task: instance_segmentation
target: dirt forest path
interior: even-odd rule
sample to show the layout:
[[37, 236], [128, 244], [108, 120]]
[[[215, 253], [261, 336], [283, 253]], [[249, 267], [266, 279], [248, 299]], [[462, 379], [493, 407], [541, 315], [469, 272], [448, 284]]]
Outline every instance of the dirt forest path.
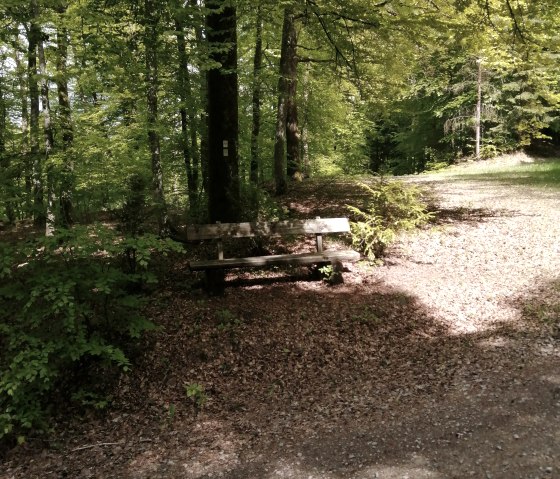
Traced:
[[[560, 476], [560, 193], [441, 174], [406, 178], [432, 190], [440, 217], [436, 226], [402, 238], [392, 247], [383, 267], [351, 265], [343, 285], [332, 286], [295, 277], [287, 280], [251, 273], [230, 276], [231, 284], [223, 298], [207, 298], [174, 282], [158, 299], [158, 322], [165, 325], [138, 371], [119, 385], [118, 400], [108, 417], [90, 418], [59, 431], [58, 446], [20, 451], [9, 456], [0, 470], [0, 479], [40, 477], [234, 479], [438, 479], [461, 478], [546, 479]], [[337, 183], [312, 186], [304, 184], [294, 190], [286, 204], [295, 216], [342, 214], [356, 187]], [[198, 409], [185, 396], [185, 384], [203, 384], [206, 403]]]

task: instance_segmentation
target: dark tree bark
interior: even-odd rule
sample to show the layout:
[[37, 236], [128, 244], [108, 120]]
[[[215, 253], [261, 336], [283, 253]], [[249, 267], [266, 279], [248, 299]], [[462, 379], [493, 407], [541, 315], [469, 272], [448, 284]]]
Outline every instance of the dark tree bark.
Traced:
[[209, 10], [207, 17], [207, 32], [210, 49], [210, 59], [222, 66], [211, 68], [208, 72], [208, 126], [209, 148], [209, 213], [210, 221], [237, 222], [239, 217], [238, 135], [238, 103], [236, 9], [224, 0], [208, 0], [206, 5]]
[[152, 188], [156, 209], [159, 232], [161, 236], [168, 236], [168, 226], [167, 209], [165, 200], [161, 157], [160, 138], [158, 130], [158, 89], [159, 85], [158, 68], [158, 46], [159, 38], [158, 31], [159, 17], [157, 0], [145, 0], [144, 5], [145, 25], [144, 38], [146, 69], [145, 77], [146, 85], [148, 142], [151, 156], [152, 180]]
[[253, 66], [253, 81], [252, 104], [252, 120], [251, 143], [250, 177], [250, 181], [254, 186], [258, 186], [259, 178], [260, 159], [259, 156], [259, 140], [261, 112], [261, 75], [263, 54], [262, 47], [262, 30], [263, 26], [261, 1], [257, 4], [256, 26], [256, 30], [255, 34], [256, 38]]
[[[238, 94], [237, 59], [236, 9], [226, 0], [209, 0], [205, 3], [208, 10], [206, 21], [210, 58], [217, 65], [207, 72], [208, 130], [208, 202], [209, 218], [211, 222], [237, 222], [240, 216], [239, 199], [238, 132]], [[223, 293], [225, 275], [223, 270], [208, 271], [206, 276], [208, 289], [215, 294]]]
[[30, 0], [30, 23], [28, 33], [28, 88], [30, 103], [30, 151], [32, 167], [33, 209], [33, 215], [35, 226], [44, 226], [45, 222], [45, 216], [43, 200], [42, 162], [39, 152], [39, 89], [37, 81], [37, 53], [38, 45], [41, 40], [41, 32], [37, 20], [39, 13], [37, 0]]
[[[63, 226], [67, 227], [73, 223], [72, 214], [72, 199], [74, 187], [74, 167], [71, 155], [69, 151], [74, 139], [72, 123], [67, 78], [68, 33], [65, 27], [62, 26], [57, 29], [57, 76], [56, 80], [57, 88], [60, 126], [62, 133], [62, 148], [64, 152], [64, 161], [62, 167], [60, 183], [60, 219]], [[66, 8], [60, 8], [59, 13], [64, 14]]]
[[276, 195], [284, 194], [287, 190], [286, 172], [287, 174], [285, 151], [288, 110], [288, 99], [291, 87], [290, 83], [291, 73], [294, 67], [296, 47], [295, 40], [294, 11], [292, 6], [285, 7], [284, 14], [280, 64], [280, 71], [278, 85], [278, 103], [276, 125], [274, 155], [274, 172]]
[[193, 102], [188, 67], [188, 59], [186, 49], [186, 45], [183, 22], [178, 14], [175, 19], [176, 36], [179, 59], [179, 69], [177, 73], [179, 89], [179, 94], [181, 103], [180, 107], [181, 129], [182, 134], [181, 139], [181, 144], [187, 177], [187, 183], [189, 202], [190, 207], [196, 204], [198, 195], [198, 160], [199, 156], [197, 151], [196, 130], [194, 124]]

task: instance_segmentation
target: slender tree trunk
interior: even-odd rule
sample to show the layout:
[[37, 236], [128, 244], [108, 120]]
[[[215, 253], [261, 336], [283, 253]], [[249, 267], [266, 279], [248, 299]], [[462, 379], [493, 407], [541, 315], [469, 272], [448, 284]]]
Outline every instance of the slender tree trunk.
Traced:
[[294, 21], [293, 14], [293, 7], [289, 6], [284, 8], [284, 13], [283, 28], [281, 46], [280, 69], [278, 84], [278, 101], [275, 136], [274, 157], [274, 166], [275, 188], [277, 195], [281, 195], [287, 192], [285, 150], [287, 110], [289, 61], [288, 57], [290, 48], [289, 44], [290, 32]]
[[303, 171], [304, 177], [310, 177], [310, 168], [309, 145], [308, 131], [309, 111], [309, 66], [308, 64], [304, 71], [303, 90], [303, 94], [304, 112], [301, 130], [301, 151], [303, 166]]
[[259, 180], [259, 170], [260, 166], [259, 151], [259, 140], [261, 112], [261, 76], [263, 52], [262, 49], [262, 30], [263, 26], [261, 1], [257, 4], [256, 25], [256, 30], [255, 34], [256, 38], [253, 66], [253, 83], [252, 106], [252, 120], [251, 143], [250, 178], [250, 182], [257, 187]]
[[19, 96], [21, 107], [21, 139], [20, 152], [24, 162], [23, 170], [23, 174], [25, 185], [25, 214], [32, 214], [32, 165], [29, 147], [29, 118], [28, 95], [28, 79], [26, 73], [26, 67], [22, 64], [22, 60], [19, 53], [20, 47], [17, 36], [18, 32], [14, 32], [15, 38], [13, 42], [14, 60], [16, 67], [16, 71], [18, 79], [19, 92]]
[[[73, 131], [67, 79], [67, 63], [68, 35], [65, 26], [60, 26], [57, 31], [57, 77], [56, 81], [57, 87], [59, 114], [60, 122], [62, 133], [62, 145], [64, 156], [61, 175], [60, 194], [60, 217], [62, 225], [66, 227], [72, 224], [72, 199], [74, 187], [74, 167], [70, 150], [73, 142]], [[66, 12], [64, 7], [58, 12], [62, 15]]]
[[37, 0], [30, 0], [30, 7], [31, 19], [28, 34], [28, 87], [30, 102], [30, 151], [32, 166], [33, 210], [33, 215], [35, 226], [44, 226], [45, 222], [43, 195], [42, 162], [39, 152], [39, 90], [37, 82], [37, 51], [38, 45], [41, 39], [41, 32], [37, 20], [39, 13]]
[[[204, 62], [200, 53], [200, 48], [206, 41], [203, 24], [195, 19], [194, 24], [195, 37], [197, 46], [199, 50], [198, 61], [198, 69], [200, 73], [199, 96], [201, 102], [200, 107], [200, 119], [198, 124], [200, 137], [200, 148], [197, 149], [198, 155], [198, 163], [200, 165], [202, 176], [202, 186], [205, 192], [208, 192], [209, 188], [208, 180], [209, 176], [209, 151], [208, 128], [208, 120], [207, 115], [208, 109], [207, 100], [208, 96], [207, 89], [207, 75], [203, 73], [205, 69]], [[190, 4], [191, 8], [200, 14], [200, 8], [196, 0], [190, 0]], [[196, 149], [196, 134], [193, 140], [194, 129], [191, 133], [191, 143]]]
[[[192, 149], [193, 143], [193, 135], [188, 133], [194, 130], [194, 120], [192, 112], [192, 98], [188, 66], [188, 60], [186, 50], [186, 44], [184, 30], [184, 25], [180, 19], [176, 17], [175, 21], [176, 35], [179, 58], [178, 82], [179, 86], [179, 94], [181, 102], [180, 111], [182, 137], [181, 138], [181, 143], [187, 176], [187, 181], [189, 204], [192, 208], [197, 202], [198, 186], [198, 166], [195, 160], [196, 151]], [[194, 139], [194, 145], [196, 150], [196, 133]]]
[[289, 18], [287, 33], [286, 50], [286, 81], [287, 85], [286, 100], [286, 143], [287, 165], [287, 177], [301, 179], [300, 134], [298, 123], [298, 115], [296, 93], [297, 95], [297, 67], [298, 63], [297, 54], [297, 32], [295, 26], [295, 20], [292, 13]]
[[5, 81], [3, 76], [0, 71], [0, 173], [2, 176], [0, 183], [4, 183], [4, 187], [6, 192], [7, 197], [5, 201], [5, 208], [9, 223], [13, 224], [16, 218], [12, 200], [11, 197], [14, 190], [13, 179], [10, 170], [10, 160], [6, 153], [6, 139], [7, 117], [7, 110], [5, 98]]
[[481, 139], [481, 122], [482, 100], [482, 60], [477, 58], [477, 102], [475, 112], [475, 153], [476, 159], [480, 159]]
[[163, 183], [163, 173], [161, 161], [160, 136], [158, 130], [158, 88], [159, 84], [158, 71], [158, 28], [159, 18], [157, 0], [145, 0], [144, 4], [145, 10], [145, 30], [144, 41], [146, 61], [146, 77], [147, 115], [148, 143], [151, 156], [152, 178], [152, 185], [154, 200], [156, 205], [159, 234], [167, 237], [168, 222]]
[[51, 153], [54, 147], [54, 134], [51, 119], [51, 113], [49, 95], [49, 81], [47, 76], [46, 61], [44, 50], [43, 39], [38, 42], [39, 69], [41, 77], [40, 85], [42, 110], [44, 126], [44, 162], [47, 166], [47, 202], [45, 230], [45, 236], [51, 236], [54, 234], [55, 222], [55, 215], [54, 206], [55, 202], [54, 183], [54, 174], [52, 165], [48, 161]]

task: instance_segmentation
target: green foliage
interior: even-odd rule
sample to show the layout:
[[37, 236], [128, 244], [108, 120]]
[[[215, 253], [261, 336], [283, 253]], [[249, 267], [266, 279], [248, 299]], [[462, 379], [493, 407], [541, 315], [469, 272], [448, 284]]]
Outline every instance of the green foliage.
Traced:
[[341, 268], [338, 267], [332, 264], [327, 264], [318, 268], [318, 271], [321, 277], [324, 282], [330, 285], [334, 285], [342, 283], [343, 281]]
[[149, 267], [155, 253], [164, 254], [178, 249], [172, 242], [162, 241], [151, 235], [122, 239], [109, 229], [101, 227], [77, 227], [71, 230], [61, 230], [56, 236], [29, 242], [18, 248], [0, 243], [0, 439], [33, 429], [46, 430], [49, 414], [56, 401], [75, 402], [97, 408], [105, 408], [108, 399], [93, 385], [108, 375], [129, 369], [131, 364], [125, 350], [133, 339], [154, 328], [154, 324], [140, 314], [145, 299], [139, 294], [143, 286], [155, 282], [157, 278]]
[[320, 273], [324, 279], [327, 283], [334, 273], [333, 265], [329, 264], [328, 265], [322, 266], [318, 269]]
[[371, 185], [361, 184], [367, 195], [364, 207], [348, 206], [355, 219], [351, 223], [352, 240], [354, 247], [371, 260], [380, 257], [388, 245], [394, 240], [397, 233], [401, 231], [412, 229], [427, 223], [434, 215], [427, 211], [427, 206], [421, 197], [421, 191], [415, 186], [406, 185], [402, 182], [390, 181], [384, 178], [380, 178]]
[[206, 403], [208, 399], [207, 393], [205, 391], [204, 386], [197, 383], [190, 383], [185, 385], [185, 393], [187, 397], [191, 400], [194, 406], [197, 411], [201, 409]]

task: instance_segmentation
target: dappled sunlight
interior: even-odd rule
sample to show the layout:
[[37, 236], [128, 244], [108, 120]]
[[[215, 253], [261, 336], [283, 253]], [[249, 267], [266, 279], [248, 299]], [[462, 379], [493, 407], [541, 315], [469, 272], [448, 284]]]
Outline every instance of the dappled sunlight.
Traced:
[[389, 479], [444, 479], [443, 475], [431, 470], [427, 467], [418, 467], [418, 462], [422, 462], [422, 458], [416, 458], [407, 464], [397, 465], [386, 465], [382, 464], [373, 466], [360, 464], [359, 466], [350, 467], [345, 471], [332, 471], [316, 466], [308, 466], [303, 458], [297, 456], [294, 458], [280, 460], [275, 464], [271, 464], [268, 471], [262, 476], [262, 479], [287, 479], [291, 478], [296, 479], [341, 479], [347, 477], [351, 477], [354, 479], [372, 479], [376, 478]]
[[[52, 465], [53, 471], [82, 466], [135, 479], [236, 479], [257, 478], [332, 479], [485, 477], [487, 470], [499, 478], [540, 477], [547, 474], [559, 442], [560, 385], [557, 331], [560, 218], [549, 202], [525, 209], [525, 198], [508, 198], [503, 191], [491, 202], [486, 195], [445, 184], [453, 192], [434, 228], [400, 237], [380, 268], [362, 262], [346, 265], [343, 284], [332, 286], [314, 277], [305, 267], [228, 271], [224, 296], [210, 297], [196, 285], [203, 277], [180, 270], [153, 299], [147, 313], [161, 327], [142, 351], [132, 375], [123, 377], [115, 393], [115, 410], [127, 412], [112, 415], [91, 430], [89, 421], [76, 428], [89, 439], [73, 439], [62, 465]], [[98, 448], [73, 451], [79, 445], [107, 442], [107, 435], [122, 450], [101, 454]], [[199, 385], [204, 400], [199, 404], [185, 392], [188, 385]]]

